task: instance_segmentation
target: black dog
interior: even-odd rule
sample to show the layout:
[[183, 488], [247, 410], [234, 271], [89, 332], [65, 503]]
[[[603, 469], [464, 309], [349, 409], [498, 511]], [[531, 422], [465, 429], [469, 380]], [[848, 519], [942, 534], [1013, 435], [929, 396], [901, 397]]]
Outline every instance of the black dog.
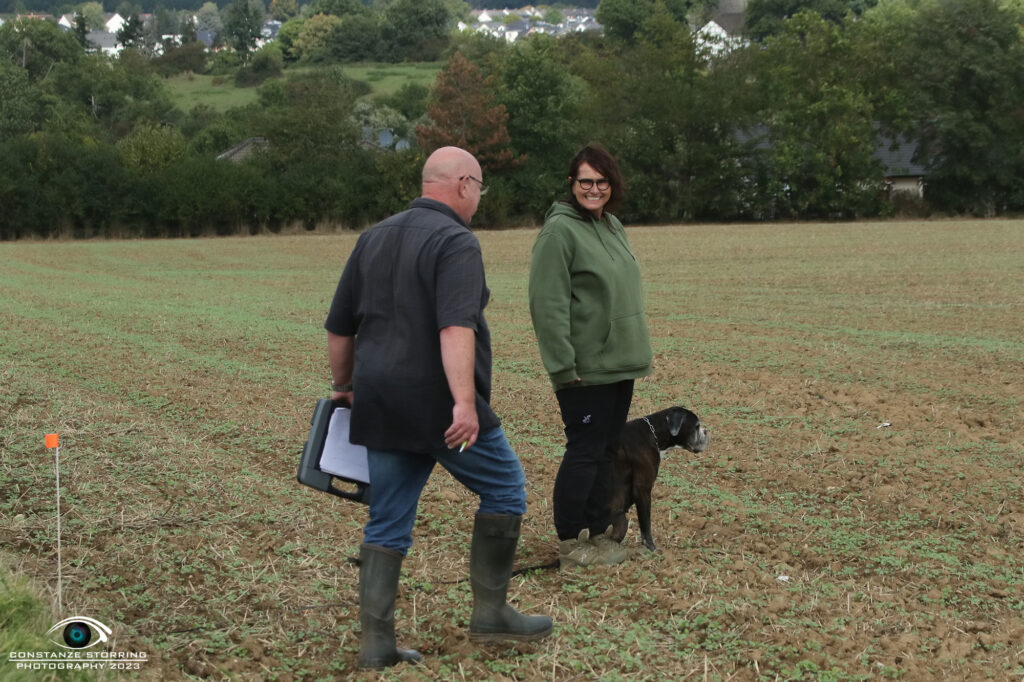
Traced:
[[674, 407], [625, 423], [615, 455], [611, 502], [612, 539], [621, 543], [628, 527], [626, 513], [635, 503], [644, 545], [650, 550], [656, 550], [651, 531], [650, 515], [652, 489], [659, 470], [662, 452], [677, 446], [695, 453], [703, 452], [709, 445], [709, 435], [696, 414], [682, 407]]

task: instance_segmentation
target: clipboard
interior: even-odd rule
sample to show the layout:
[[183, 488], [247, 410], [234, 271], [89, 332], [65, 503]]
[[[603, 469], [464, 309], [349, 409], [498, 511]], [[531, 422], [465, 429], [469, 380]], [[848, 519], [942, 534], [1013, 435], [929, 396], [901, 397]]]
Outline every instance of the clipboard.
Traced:
[[[315, 407], [308, 436], [301, 455], [297, 475], [299, 483], [333, 495], [369, 505], [369, 480], [366, 447], [349, 443], [349, 430], [350, 410], [327, 399], [319, 399]], [[353, 484], [354, 488], [345, 489], [335, 486], [339, 482]]]

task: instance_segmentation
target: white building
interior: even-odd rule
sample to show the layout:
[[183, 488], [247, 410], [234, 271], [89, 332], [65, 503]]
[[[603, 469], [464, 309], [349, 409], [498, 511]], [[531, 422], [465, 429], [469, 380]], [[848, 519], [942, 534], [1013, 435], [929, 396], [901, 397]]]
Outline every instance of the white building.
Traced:
[[124, 25], [125, 21], [119, 14], [115, 13], [107, 18], [104, 29], [107, 32], [115, 35], [121, 30]]
[[696, 32], [696, 42], [699, 47], [708, 51], [714, 58], [747, 44], [746, 40], [729, 34], [721, 25], [712, 20]]
[[563, 22], [557, 25], [549, 24], [543, 21], [544, 13], [532, 5], [517, 10], [475, 10], [470, 13], [471, 18], [468, 23], [459, 22], [458, 27], [459, 31], [480, 32], [511, 43], [535, 33], [558, 35], [591, 30], [600, 31], [601, 27], [594, 17], [594, 9], [567, 9], [561, 10], [564, 18]]

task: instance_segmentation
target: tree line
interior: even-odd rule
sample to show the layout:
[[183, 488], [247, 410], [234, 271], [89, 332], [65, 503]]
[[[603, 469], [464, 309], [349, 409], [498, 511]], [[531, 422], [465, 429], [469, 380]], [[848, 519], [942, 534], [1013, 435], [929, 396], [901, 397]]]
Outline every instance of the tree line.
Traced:
[[[334, 29], [358, 17], [380, 20], [359, 1], [318, 0], [295, 16], [307, 25], [318, 17], [335, 17], [319, 51], [292, 51], [299, 33], [256, 50], [246, 60], [230, 49], [212, 55], [191, 43], [152, 58], [129, 48], [113, 59], [89, 52], [49, 21], [9, 21], [0, 32], [0, 239], [59, 235], [178, 236], [268, 230], [325, 223], [361, 228], [400, 208], [418, 194], [418, 173], [426, 153], [442, 144], [459, 144], [478, 155], [491, 188], [474, 222], [483, 227], [538, 223], [550, 202], [564, 191], [567, 162], [579, 145], [598, 139], [618, 155], [626, 175], [628, 195], [621, 217], [630, 222], [647, 222], [882, 217], [899, 210], [982, 215], [1014, 214], [1024, 206], [1024, 76], [1021, 35], [1024, 7], [1018, 0], [894, 0], [876, 6], [862, 0], [835, 11], [837, 1], [751, 0], [747, 14], [758, 18], [758, 38], [730, 48], [700, 38], [694, 30], [709, 5], [681, 0], [603, 0], [597, 9], [605, 34], [536, 35], [514, 43], [450, 31], [454, 11], [442, 0], [411, 2], [435, 18], [410, 15], [416, 25], [447, 27], [427, 37], [445, 65], [431, 88], [409, 84], [385, 98], [347, 75]], [[201, 106], [182, 112], [171, 99], [161, 77], [184, 70], [212, 73], [258, 88], [255, 103], [221, 112]], [[914, 140], [927, 177], [923, 201], [908, 196], [896, 201], [884, 191], [884, 170], [875, 155], [880, 137]], [[254, 152], [240, 164], [216, 159], [220, 152], [255, 137]], [[403, 49], [423, 50], [423, 43], [406, 42]], [[406, 0], [384, 3], [392, 12]]]

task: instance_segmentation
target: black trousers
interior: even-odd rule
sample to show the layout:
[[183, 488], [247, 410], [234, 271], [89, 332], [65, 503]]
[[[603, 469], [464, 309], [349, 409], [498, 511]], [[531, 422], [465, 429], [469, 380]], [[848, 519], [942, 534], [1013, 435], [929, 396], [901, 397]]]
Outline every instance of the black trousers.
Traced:
[[554, 485], [553, 502], [554, 523], [559, 540], [575, 539], [584, 528], [588, 528], [592, 536], [604, 533], [610, 522], [610, 500], [612, 489], [613, 455], [630, 408], [634, 385], [633, 379], [612, 384], [566, 388], [556, 392], [568, 442]]

